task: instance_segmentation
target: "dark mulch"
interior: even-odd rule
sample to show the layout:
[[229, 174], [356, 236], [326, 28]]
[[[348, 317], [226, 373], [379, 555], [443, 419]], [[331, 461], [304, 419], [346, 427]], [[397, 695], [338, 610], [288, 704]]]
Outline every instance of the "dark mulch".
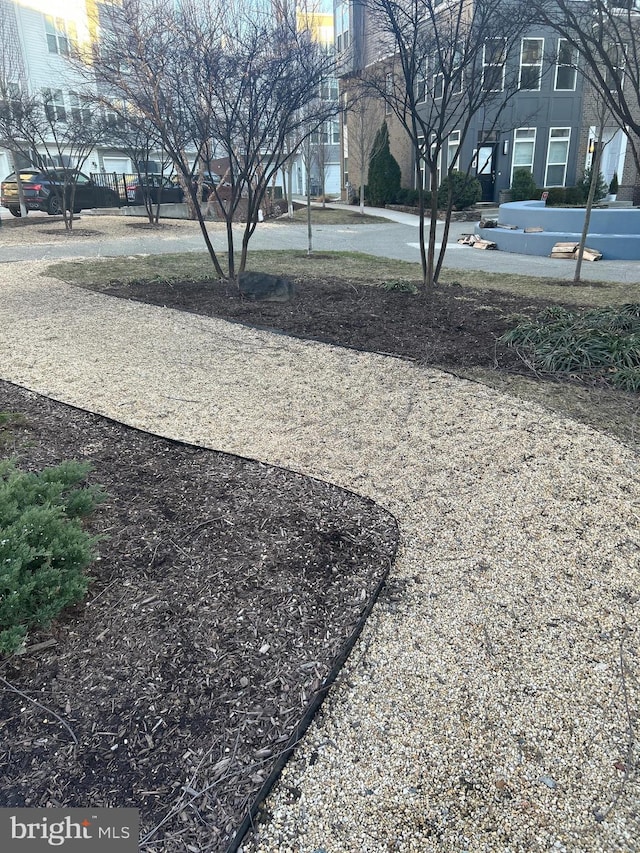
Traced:
[[5, 660], [0, 667], [0, 806], [127, 806], [141, 809], [143, 851], [224, 851], [264, 785], [278, 768], [281, 754], [296, 740], [311, 706], [324, 695], [326, 681], [351, 642], [394, 558], [398, 532], [393, 517], [367, 500], [330, 485], [255, 462], [158, 438], [0, 382], [0, 411], [24, 412], [26, 420], [0, 432], [3, 456], [16, 454], [21, 467], [35, 470], [71, 457], [92, 462], [91, 481], [102, 485], [109, 496], [91, 521], [91, 529], [102, 536], [87, 603], [66, 614], [48, 631], [28, 637], [28, 653]]
[[411, 293], [326, 277], [291, 278], [297, 291], [290, 303], [254, 302], [240, 297], [232, 285], [216, 282], [152, 282], [114, 283], [100, 288], [102, 293], [210, 316], [215, 316], [308, 339], [313, 339], [363, 350], [393, 354], [452, 369], [479, 365], [494, 366], [497, 360], [501, 367], [523, 367], [514, 353], [506, 348], [495, 349], [497, 338], [514, 325], [513, 316], [519, 313], [532, 315], [553, 302], [521, 297], [503, 292], [472, 290], [453, 283], [441, 285], [436, 289], [431, 307], [427, 311], [421, 298]]

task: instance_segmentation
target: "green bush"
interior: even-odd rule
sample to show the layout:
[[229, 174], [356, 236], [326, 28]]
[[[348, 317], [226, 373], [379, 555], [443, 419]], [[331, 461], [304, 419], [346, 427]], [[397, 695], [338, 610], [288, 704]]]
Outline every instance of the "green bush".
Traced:
[[567, 205], [583, 206], [586, 200], [583, 196], [582, 188], [578, 186], [565, 188], [565, 200]]
[[89, 583], [84, 571], [94, 558], [93, 547], [95, 540], [82, 529], [81, 519], [90, 513], [103, 496], [95, 487], [79, 488], [90, 466], [72, 462], [66, 462], [38, 473], [25, 473], [17, 470], [11, 462], [0, 462], [0, 654], [12, 654], [22, 643], [29, 629], [36, 627], [45, 627], [67, 606], [81, 600]]
[[[588, 198], [591, 182], [592, 168], [586, 168], [583, 174], [582, 182], [580, 184], [582, 191], [582, 201], [585, 202]], [[608, 190], [608, 186], [601, 172], [599, 172], [594, 199], [594, 203], [604, 198]]]
[[418, 196], [419, 194], [417, 189], [409, 188], [400, 188], [397, 195], [397, 203], [408, 206], [416, 207], [418, 204]]
[[385, 121], [376, 135], [369, 164], [367, 185], [368, 189], [367, 198], [369, 203], [375, 206], [383, 206], [389, 203], [395, 203], [401, 187], [401, 172], [400, 167], [390, 151], [388, 129]]
[[562, 187], [551, 187], [547, 189], [545, 188], [547, 195], [546, 205], [550, 207], [566, 205], [566, 188]]
[[640, 304], [628, 304], [574, 313], [558, 305], [547, 309], [534, 320], [523, 321], [500, 338], [500, 342], [521, 351], [536, 370], [555, 374], [588, 375], [627, 390], [640, 390]]
[[609, 185], [609, 194], [613, 195], [617, 195], [619, 188], [619, 183], [618, 179], [617, 172], [614, 172], [613, 176]]
[[582, 186], [576, 186], [572, 187], [551, 187], [545, 190], [547, 193], [547, 206], [574, 206], [579, 207], [585, 205], [585, 199]]
[[473, 206], [482, 196], [481, 185], [477, 179], [459, 171], [453, 170], [442, 182], [438, 190], [438, 209], [447, 209], [449, 201], [449, 192], [451, 187], [452, 210], [463, 210]]
[[530, 170], [522, 167], [514, 169], [511, 187], [511, 201], [521, 201], [540, 198], [540, 191], [537, 186]]

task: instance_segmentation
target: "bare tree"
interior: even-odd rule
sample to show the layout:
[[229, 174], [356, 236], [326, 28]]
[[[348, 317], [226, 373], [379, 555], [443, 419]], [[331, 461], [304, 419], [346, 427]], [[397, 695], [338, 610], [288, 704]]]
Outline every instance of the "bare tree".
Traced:
[[92, 152], [102, 139], [104, 128], [94, 121], [84, 95], [80, 92], [72, 93], [73, 103], [69, 110], [62, 100], [60, 90], [48, 89], [31, 96], [24, 89], [15, 92], [8, 109], [4, 110], [0, 116], [0, 136], [10, 139], [13, 150], [18, 152], [42, 171], [47, 172], [57, 166], [55, 183], [51, 184], [48, 213], [62, 213], [66, 230], [73, 230], [74, 212], [78, 212], [75, 203], [77, 172], [81, 170]]
[[[92, 66], [106, 98], [116, 97], [130, 104], [137, 114], [144, 116], [154, 127], [189, 195], [217, 275], [234, 279], [245, 269], [249, 242], [255, 230], [271, 179], [285, 164], [290, 152], [285, 143], [289, 137], [303, 138], [327, 117], [327, 106], [317, 97], [321, 80], [331, 71], [332, 59], [313, 41], [309, 30], [302, 27], [294, 9], [285, 6], [276, 17], [270, 9], [248, 8], [244, 4], [216, 0], [175, 4], [169, 0], [124, 0], [121, 6], [111, 6], [103, 39]], [[226, 225], [228, 268], [225, 273], [208, 235], [189, 160], [190, 151], [203, 165], [221, 157], [228, 161], [227, 180], [213, 189]], [[245, 221], [238, 260], [236, 256], [234, 223], [242, 210]]]
[[154, 169], [153, 174], [159, 173], [162, 179], [171, 164], [171, 160], [164, 153], [156, 130], [144, 116], [134, 116], [122, 104], [121, 111], [116, 117], [116, 121], [106, 119], [106, 132], [110, 142], [116, 150], [126, 155], [135, 164], [134, 169], [143, 189], [143, 203], [150, 224], [157, 225], [159, 221], [162, 198], [162, 183], [157, 189], [156, 201], [154, 202], [152, 193], [144, 191], [151, 186], [151, 173], [148, 164], [160, 157], [160, 169]]
[[[436, 260], [436, 228], [438, 208], [439, 164], [453, 130], [457, 135], [457, 149], [446, 161], [446, 175], [459, 168], [459, 153], [473, 122], [481, 119], [484, 132], [501, 129], [506, 106], [518, 89], [517, 70], [510, 71], [508, 59], [511, 48], [518, 44], [529, 19], [525, 0], [478, 0], [474, 3], [458, 0], [444, 4], [436, 0], [365, 0], [376, 31], [379, 61], [369, 66], [361, 76], [362, 84], [383, 99], [406, 132], [413, 148], [420, 220], [419, 239], [424, 294], [430, 295], [439, 275], [445, 255], [451, 210], [449, 202], [440, 250]], [[430, 180], [430, 225], [427, 239], [425, 230], [425, 176]]]
[[381, 107], [377, 116], [375, 107], [380, 105], [379, 99], [373, 97], [369, 89], [360, 85], [356, 81], [348, 88], [345, 108], [353, 119], [348, 129], [347, 145], [349, 166], [349, 178], [357, 174], [358, 182], [359, 212], [364, 216], [366, 178], [369, 162], [374, 151], [373, 146], [379, 128], [384, 118], [384, 111]]

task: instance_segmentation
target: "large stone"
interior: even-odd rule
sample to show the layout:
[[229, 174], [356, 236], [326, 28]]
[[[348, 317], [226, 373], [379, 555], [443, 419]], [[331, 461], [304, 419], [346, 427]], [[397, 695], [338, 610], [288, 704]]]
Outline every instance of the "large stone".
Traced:
[[256, 301], [287, 302], [292, 298], [294, 291], [293, 283], [282, 277], [259, 272], [244, 272], [239, 275], [239, 290], [243, 296]]

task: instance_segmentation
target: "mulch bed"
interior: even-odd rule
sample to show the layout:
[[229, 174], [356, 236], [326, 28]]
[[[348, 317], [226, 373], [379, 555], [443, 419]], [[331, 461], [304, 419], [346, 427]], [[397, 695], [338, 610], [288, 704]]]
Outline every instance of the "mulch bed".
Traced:
[[398, 535], [394, 519], [370, 501], [333, 486], [263, 464], [158, 438], [0, 382], [0, 411], [23, 412], [26, 419], [0, 432], [3, 456], [17, 455], [19, 466], [33, 471], [69, 458], [92, 461], [91, 481], [103, 486], [109, 496], [92, 517], [90, 529], [101, 537], [87, 602], [64, 614], [50, 630], [29, 636], [27, 651], [0, 664], [0, 807], [88, 806], [140, 808], [144, 851], [224, 851], [294, 744], [354, 637], [393, 561]]
[[233, 284], [216, 282], [174, 282], [114, 283], [101, 287], [99, 291], [115, 296], [210, 316], [214, 316], [307, 339], [312, 339], [366, 351], [386, 353], [453, 370], [476, 365], [523, 369], [523, 365], [513, 351], [504, 347], [496, 348], [497, 338], [515, 325], [514, 314], [534, 315], [552, 302], [538, 299], [524, 298], [502, 292], [473, 290], [455, 283], [438, 285], [428, 309], [422, 299], [411, 293], [332, 278], [311, 276], [302, 278], [290, 277], [295, 287], [295, 297], [288, 303], [255, 302], [239, 296]]

